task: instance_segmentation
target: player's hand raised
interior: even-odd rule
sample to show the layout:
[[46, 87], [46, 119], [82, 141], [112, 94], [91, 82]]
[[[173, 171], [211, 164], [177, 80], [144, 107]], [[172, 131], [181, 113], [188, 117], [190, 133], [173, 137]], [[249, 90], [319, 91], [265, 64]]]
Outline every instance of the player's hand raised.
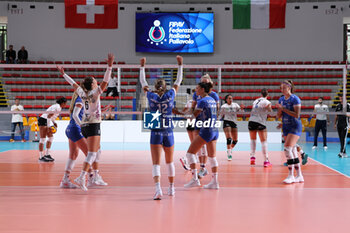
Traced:
[[144, 67], [146, 63], [146, 57], [142, 57], [140, 60], [140, 63], [141, 67]]

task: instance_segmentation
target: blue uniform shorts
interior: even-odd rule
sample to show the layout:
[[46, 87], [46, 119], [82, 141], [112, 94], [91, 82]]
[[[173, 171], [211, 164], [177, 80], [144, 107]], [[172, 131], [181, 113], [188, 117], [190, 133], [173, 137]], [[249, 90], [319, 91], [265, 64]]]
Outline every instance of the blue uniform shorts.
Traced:
[[283, 131], [283, 136], [287, 136], [289, 134], [293, 134], [299, 136], [301, 136], [302, 132], [302, 125], [301, 123], [299, 124], [287, 125], [283, 125], [282, 129]]
[[151, 133], [150, 143], [153, 145], [162, 145], [166, 147], [170, 147], [174, 145], [174, 139], [173, 130], [171, 129], [167, 129], [163, 130], [152, 130]]
[[219, 135], [218, 129], [205, 128], [201, 128], [199, 134], [199, 136], [203, 138], [207, 143], [211, 141], [216, 140], [218, 139]]
[[81, 129], [80, 127], [72, 126], [68, 125], [65, 132], [67, 137], [74, 142], [76, 142], [83, 138], [84, 136], [82, 134]]

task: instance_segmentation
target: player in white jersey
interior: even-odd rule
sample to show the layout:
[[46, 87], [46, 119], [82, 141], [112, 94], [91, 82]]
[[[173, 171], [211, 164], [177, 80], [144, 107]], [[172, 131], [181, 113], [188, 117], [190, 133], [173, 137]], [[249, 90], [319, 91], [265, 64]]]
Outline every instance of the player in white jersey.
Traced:
[[224, 119], [223, 125], [223, 129], [226, 137], [227, 143], [227, 155], [228, 161], [232, 161], [232, 149], [234, 148], [238, 141], [237, 117], [237, 112], [241, 110], [241, 106], [236, 103], [233, 102], [233, 100], [232, 95], [229, 94], [225, 96], [225, 104], [221, 106], [220, 115], [219, 114], [219, 119]]
[[[53, 113], [45, 113], [40, 116], [38, 120], [39, 131], [40, 135], [39, 146], [39, 161], [46, 162], [52, 162], [55, 160], [51, 157], [50, 153], [50, 149], [54, 138], [53, 139], [53, 134], [50, 127], [51, 127], [51, 121], [57, 129], [57, 125], [55, 121], [62, 109], [65, 105], [67, 101], [64, 97], [62, 97], [56, 101], [56, 104], [50, 106], [46, 111], [49, 112], [55, 112]], [[46, 147], [45, 156], [44, 153], [44, 147], [45, 141], [46, 143]], [[46, 141], [46, 137], [49, 139]]]
[[272, 166], [269, 161], [267, 151], [267, 136], [266, 121], [268, 113], [272, 111], [271, 103], [268, 99], [267, 101], [268, 91], [265, 87], [261, 91], [262, 96], [254, 101], [253, 104], [248, 125], [250, 136], [251, 141], [250, 142], [251, 151], [250, 156], [250, 164], [255, 166], [255, 160], [256, 142], [257, 134], [258, 134], [261, 142], [262, 148], [262, 152], [264, 156], [264, 167]]
[[86, 182], [86, 176], [89, 169], [93, 162], [99, 162], [100, 153], [97, 152], [100, 148], [100, 133], [101, 111], [100, 96], [106, 88], [111, 77], [112, 67], [114, 60], [114, 54], [108, 54], [107, 62], [108, 66], [106, 71], [102, 82], [99, 87], [96, 80], [92, 77], [88, 77], [84, 79], [80, 86], [71, 78], [65, 73], [63, 67], [57, 66], [57, 68], [67, 82], [74, 87], [74, 89], [82, 100], [83, 101], [84, 111], [82, 122], [81, 130], [84, 137], [87, 138], [88, 149], [88, 153], [84, 162], [83, 168], [81, 173], [79, 177], [74, 180], [84, 191], [87, 191]]

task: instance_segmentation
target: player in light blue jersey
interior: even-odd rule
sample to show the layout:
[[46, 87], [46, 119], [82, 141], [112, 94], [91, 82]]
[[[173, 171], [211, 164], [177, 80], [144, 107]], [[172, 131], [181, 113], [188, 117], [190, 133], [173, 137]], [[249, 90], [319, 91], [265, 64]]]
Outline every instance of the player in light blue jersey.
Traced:
[[142, 58], [140, 61], [141, 65], [140, 70], [140, 81], [143, 90], [146, 94], [151, 112], [157, 112], [154, 114], [159, 114], [159, 119], [161, 124], [159, 129], [152, 129], [151, 132], [150, 144], [153, 164], [152, 171], [153, 179], [156, 186], [156, 190], [153, 200], [160, 200], [162, 196], [162, 190], [160, 184], [160, 164], [161, 154], [164, 149], [165, 157], [168, 170], [168, 179], [170, 184], [168, 190], [168, 196], [174, 196], [175, 192], [174, 184], [175, 168], [173, 160], [174, 148], [174, 141], [172, 121], [172, 110], [174, 106], [174, 101], [176, 93], [182, 81], [183, 65], [183, 59], [181, 56], [177, 56], [178, 67], [177, 78], [172, 89], [168, 90], [166, 88], [166, 84], [164, 79], [158, 79], [155, 84], [155, 91], [151, 91], [146, 80], [145, 70], [146, 58]]
[[[287, 80], [281, 83], [281, 91], [283, 95], [279, 100], [279, 102], [276, 106], [278, 110], [277, 116], [278, 118], [282, 117], [282, 124], [283, 136], [285, 137], [284, 150], [285, 155], [286, 155], [289, 172], [288, 176], [283, 182], [287, 184], [298, 182], [304, 182], [303, 176], [301, 172], [300, 162], [298, 157], [297, 146], [296, 146], [302, 132], [302, 126], [300, 118], [301, 104], [299, 97], [293, 94], [294, 90], [294, 85], [291, 80]], [[298, 176], [294, 177], [294, 169], [295, 169]]]
[[210, 183], [204, 186], [204, 188], [213, 189], [219, 189], [218, 176], [218, 163], [216, 157], [216, 143], [218, 138], [217, 117], [217, 106], [216, 102], [213, 98], [208, 95], [212, 87], [212, 83], [204, 83], [202, 82], [197, 85], [196, 89], [196, 93], [202, 97], [197, 103], [197, 106], [192, 115], [197, 118], [196, 126], [199, 130], [199, 134], [194, 138], [187, 152], [186, 156], [191, 168], [192, 174], [192, 178], [189, 183], [185, 184], [185, 188], [196, 187], [201, 185], [198, 177], [196, 165], [197, 161], [196, 157], [196, 153], [205, 145], [207, 146], [207, 150], [210, 164], [212, 169], [212, 179]]
[[[76, 159], [79, 153], [79, 148], [86, 156], [88, 152], [87, 141], [82, 134], [81, 129], [81, 122], [84, 112], [83, 107], [83, 103], [80, 97], [74, 92], [69, 110], [71, 114], [70, 117], [71, 118], [65, 132], [67, 137], [69, 141], [69, 157], [66, 164], [65, 171], [63, 178], [60, 184], [60, 188], [77, 188], [77, 186], [71, 182], [69, 178], [70, 174], [74, 167]], [[92, 165], [94, 173], [90, 168], [90, 172], [88, 180], [88, 186], [96, 185], [100, 185], [104, 186], [108, 184], [103, 181], [98, 169], [98, 162], [101, 154], [101, 150], [99, 149], [95, 160]]]

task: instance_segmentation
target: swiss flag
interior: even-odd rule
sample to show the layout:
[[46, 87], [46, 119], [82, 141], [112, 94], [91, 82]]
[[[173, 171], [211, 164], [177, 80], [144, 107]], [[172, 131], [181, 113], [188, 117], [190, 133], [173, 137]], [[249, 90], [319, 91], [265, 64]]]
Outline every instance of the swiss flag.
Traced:
[[105, 29], [118, 28], [118, 0], [65, 0], [65, 28], [95, 28], [99, 29], [101, 28]]

